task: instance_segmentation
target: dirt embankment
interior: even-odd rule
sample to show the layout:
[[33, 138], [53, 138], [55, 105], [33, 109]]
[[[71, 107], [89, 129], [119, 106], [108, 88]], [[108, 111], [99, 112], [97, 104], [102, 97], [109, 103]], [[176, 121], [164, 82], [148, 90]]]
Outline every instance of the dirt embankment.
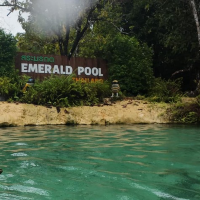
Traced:
[[107, 105], [93, 106], [86, 106], [66, 108], [62, 108], [39, 106], [28, 104], [14, 103], [0, 102], [0, 126], [16, 126], [39, 125], [47, 125], [78, 124], [85, 125], [98, 124], [102, 125], [111, 124], [127, 124], [150, 123], [169, 123], [170, 121], [165, 113], [169, 105], [165, 104], [155, 104], [140, 100], [127, 100], [123, 101], [119, 101], [114, 104]]

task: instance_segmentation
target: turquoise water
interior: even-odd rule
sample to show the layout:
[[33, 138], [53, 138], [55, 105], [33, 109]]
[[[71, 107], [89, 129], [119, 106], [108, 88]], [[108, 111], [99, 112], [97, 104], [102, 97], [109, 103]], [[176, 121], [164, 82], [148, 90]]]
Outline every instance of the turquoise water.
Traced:
[[118, 125], [116, 126], [54, 126], [7, 128], [0, 128], [0, 167], [4, 170], [0, 177], [0, 200], [112, 200], [200, 200], [200, 127], [196, 126], [143, 125], [122, 126]]

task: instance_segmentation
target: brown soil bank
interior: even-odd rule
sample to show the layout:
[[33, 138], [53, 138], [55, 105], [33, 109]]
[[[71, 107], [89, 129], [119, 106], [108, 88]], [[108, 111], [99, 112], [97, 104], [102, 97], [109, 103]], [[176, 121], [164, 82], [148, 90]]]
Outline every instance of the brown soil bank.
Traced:
[[66, 108], [62, 108], [39, 106], [28, 104], [14, 103], [0, 102], [0, 126], [17, 126], [40, 125], [54, 125], [75, 124], [86, 125], [97, 124], [101, 125], [110, 124], [128, 124], [151, 123], [170, 123], [169, 119], [165, 113], [167, 108], [170, 107], [166, 104], [153, 104], [145, 101], [139, 100], [127, 100], [125, 101], [119, 101], [114, 104], [110, 105], [92, 106], [93, 107], [87, 106]]

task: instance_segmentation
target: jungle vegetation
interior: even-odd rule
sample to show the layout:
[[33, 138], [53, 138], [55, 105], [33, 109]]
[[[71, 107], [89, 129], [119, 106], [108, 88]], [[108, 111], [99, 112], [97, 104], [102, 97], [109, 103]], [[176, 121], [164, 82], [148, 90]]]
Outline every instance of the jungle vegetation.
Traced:
[[[103, 97], [109, 96], [110, 84], [113, 79], [117, 79], [121, 87], [121, 96], [132, 96], [143, 95], [153, 101], [175, 102], [179, 100], [182, 95], [195, 96], [199, 99], [200, 85], [200, 59], [199, 55], [200, 41], [200, 29], [199, 24], [200, 0], [188, 0], [184, 1], [178, 0], [89, 0], [59, 0], [55, 1], [45, 0], [41, 1], [37, 0], [28, 0], [24, 1], [16, 1], [15, 5], [10, 7], [12, 12], [19, 12], [19, 21], [24, 29], [24, 33], [18, 33], [15, 37], [1, 29], [0, 32], [0, 94], [5, 95], [11, 100], [18, 99], [19, 101], [38, 104], [45, 104], [49, 102], [62, 106], [85, 105], [92, 105], [101, 101]], [[76, 56], [81, 57], [102, 58], [107, 61], [109, 73], [109, 80], [102, 84], [98, 83], [96, 85], [77, 83], [72, 82], [72, 77], [51, 77], [46, 79], [41, 83], [36, 82], [36, 86], [28, 91], [27, 94], [21, 94], [21, 90], [28, 77], [19, 75], [14, 69], [14, 57], [16, 51], [48, 54], [63, 55], [69, 58]], [[58, 86], [64, 90], [60, 91], [56, 90], [57, 84], [64, 84]], [[28, 19], [23, 18], [23, 13], [29, 13]], [[5, 0], [4, 4], [9, 6], [9, 1]], [[64, 85], [68, 84], [68, 87], [64, 89]], [[77, 97], [80, 101], [76, 102]], [[89, 91], [95, 91], [93, 94]]]

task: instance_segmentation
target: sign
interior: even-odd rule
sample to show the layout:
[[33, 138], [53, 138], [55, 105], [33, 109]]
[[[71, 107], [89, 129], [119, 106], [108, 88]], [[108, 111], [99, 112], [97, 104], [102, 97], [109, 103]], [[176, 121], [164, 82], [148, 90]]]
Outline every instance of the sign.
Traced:
[[66, 56], [44, 55], [35, 54], [29, 53], [24, 53], [20, 52], [19, 54], [18, 52], [15, 61], [15, 67], [19, 70], [20, 74], [26, 74], [32, 78], [37, 79], [35, 78], [42, 79], [52, 74], [59, 75], [69, 75], [73, 73], [77, 76], [73, 79], [77, 81], [90, 82], [102, 81], [102, 82], [108, 78], [106, 62], [105, 61], [101, 59], [97, 59], [85, 58], [74, 57], [69, 60]]

